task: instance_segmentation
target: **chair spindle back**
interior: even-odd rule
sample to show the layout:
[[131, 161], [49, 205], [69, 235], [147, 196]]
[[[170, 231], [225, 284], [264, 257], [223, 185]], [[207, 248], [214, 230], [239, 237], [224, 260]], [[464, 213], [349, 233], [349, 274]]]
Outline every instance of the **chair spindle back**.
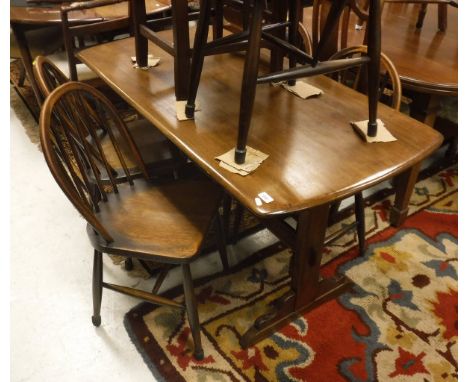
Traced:
[[[108, 99], [93, 87], [82, 83], [74, 82], [69, 82], [60, 86], [51, 93], [44, 103], [40, 118], [40, 131], [41, 143], [47, 163], [55, 179], [71, 202], [105, 240], [112, 241], [111, 237], [93, 213], [99, 212], [99, 203], [107, 201], [107, 194], [109, 183], [113, 193], [118, 193], [118, 184], [114, 170], [109, 166], [99, 135], [105, 132], [109, 137], [115, 150], [125, 175], [125, 181], [132, 186], [133, 181], [120, 147], [123, 138], [128, 145], [144, 175], [147, 176], [147, 171], [135, 144], [125, 125]], [[105, 184], [101, 179], [104, 175], [108, 180]], [[117, 135], [121, 137], [118, 141]]]

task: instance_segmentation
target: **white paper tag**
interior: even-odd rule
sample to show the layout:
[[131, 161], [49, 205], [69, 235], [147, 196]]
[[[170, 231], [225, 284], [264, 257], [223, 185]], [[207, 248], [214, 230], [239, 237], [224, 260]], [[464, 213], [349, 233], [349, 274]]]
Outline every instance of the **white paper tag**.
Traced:
[[268, 204], [269, 203], [275, 200], [266, 192], [262, 192], [257, 195], [264, 201], [264, 202]]

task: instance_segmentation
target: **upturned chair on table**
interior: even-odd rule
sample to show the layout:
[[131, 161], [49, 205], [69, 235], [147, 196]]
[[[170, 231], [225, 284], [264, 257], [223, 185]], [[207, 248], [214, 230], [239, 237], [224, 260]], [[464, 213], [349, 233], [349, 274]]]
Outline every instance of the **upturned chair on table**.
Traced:
[[[402, 87], [399, 75], [392, 61], [383, 53], [381, 53], [381, 71], [379, 83], [379, 100], [385, 93], [390, 94], [390, 106], [399, 111], [402, 97]], [[359, 254], [364, 255], [366, 249], [365, 234], [366, 230], [365, 225], [365, 204], [362, 191], [354, 194], [354, 209], [356, 221], [355, 223], [326, 237], [326, 246], [331, 244], [340, 238], [350, 230], [356, 228]], [[354, 89], [365, 93], [367, 89], [367, 74], [363, 67], [354, 67], [341, 70], [330, 75], [334, 79]], [[237, 201], [234, 213], [232, 232], [230, 232], [228, 220], [224, 224], [225, 230], [227, 237], [236, 242], [239, 237], [239, 233], [240, 223], [245, 210]], [[367, 54], [367, 46], [362, 45], [360, 46], [354, 46], [343, 49], [330, 56], [330, 60], [341, 59], [347, 57], [361, 56]], [[336, 223], [341, 200], [331, 205], [330, 218], [330, 224]], [[225, 200], [226, 206], [224, 211], [230, 211], [232, 206], [232, 200]]]
[[[321, 52], [327, 44], [331, 34], [335, 27], [348, 0], [338, 0], [333, 2], [323, 28], [321, 37], [313, 57], [298, 49], [298, 24], [301, 11], [301, 0], [291, 0], [287, 2], [288, 18], [272, 24], [264, 23], [264, 18], [265, 0], [245, 0], [250, 13], [248, 30], [207, 42], [208, 29], [211, 9], [209, 0], [200, 0], [200, 17], [198, 22], [194, 45], [190, 76], [190, 83], [186, 109], [186, 117], [194, 118], [195, 100], [202, 71], [204, 56], [218, 53], [224, 53], [237, 50], [246, 50], [241, 94], [237, 141], [235, 151], [235, 162], [244, 164], [246, 153], [246, 146], [255, 95], [256, 84], [286, 81], [292, 85], [297, 78], [320, 74], [324, 74], [350, 67], [367, 64], [369, 74], [368, 79], [369, 111], [368, 136], [375, 136], [377, 129], [378, 80], [380, 59], [380, 0], [371, 0], [368, 21], [369, 34], [368, 43], [369, 51], [366, 56], [358, 58], [320, 62]], [[261, 45], [265, 41], [278, 47], [289, 57], [289, 69], [285, 70], [280, 69], [273, 73], [258, 77], [259, 57]], [[271, 31], [287, 27], [287, 40], [275, 36]], [[305, 65], [297, 66], [299, 58]]]
[[[198, 360], [203, 358], [197, 307], [189, 265], [199, 254], [206, 234], [214, 218], [218, 228], [222, 229], [217, 211], [223, 193], [218, 186], [200, 174], [183, 180], [154, 182], [150, 180], [139, 151], [125, 125], [108, 99], [91, 86], [75, 82], [69, 82], [56, 88], [45, 101], [40, 118], [40, 137], [45, 159], [57, 183], [70, 201], [87, 222], [87, 233], [94, 250], [93, 279], [93, 324], [99, 326], [101, 322], [100, 311], [103, 287], [157, 304], [165, 305], [180, 309], [185, 306], [194, 342], [194, 355]], [[180, 265], [182, 269], [185, 300], [184, 304], [156, 295], [167, 272], [161, 272], [151, 292], [103, 282], [103, 253], [119, 255], [129, 258], [152, 260], [171, 265]], [[115, 149], [125, 176], [125, 181], [118, 183], [110, 166], [95, 128], [95, 124], [105, 124], [111, 142]], [[127, 144], [145, 178], [133, 179], [120, 148], [121, 142], [115, 137], [118, 133]], [[111, 190], [106, 192], [102, 177], [105, 172]], [[220, 251], [225, 256], [222, 234], [218, 235]], [[97, 113], [82, 113], [82, 110], [95, 110]]]

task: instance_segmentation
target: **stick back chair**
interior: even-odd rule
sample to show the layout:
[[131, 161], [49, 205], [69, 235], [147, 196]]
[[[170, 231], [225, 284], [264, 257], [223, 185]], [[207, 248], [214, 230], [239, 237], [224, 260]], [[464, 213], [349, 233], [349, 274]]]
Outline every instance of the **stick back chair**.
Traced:
[[[240, 163], [245, 163], [246, 147], [257, 84], [287, 81], [292, 85], [297, 78], [329, 73], [350, 67], [366, 64], [369, 72], [368, 90], [369, 100], [368, 105], [369, 111], [368, 136], [375, 136], [377, 131], [377, 106], [378, 80], [380, 60], [380, 0], [371, 0], [368, 21], [369, 34], [368, 39], [369, 51], [365, 57], [320, 62], [321, 53], [326, 46], [348, 0], [337, 0], [333, 2], [322, 30], [322, 35], [318, 43], [313, 57], [298, 48], [298, 25], [301, 12], [301, 0], [289, 0], [287, 4], [288, 18], [273, 24], [263, 24], [263, 16], [265, 5], [265, 0], [245, 0], [250, 13], [249, 26], [247, 30], [212, 41], [207, 43], [208, 29], [211, 9], [209, 0], [200, 0], [200, 16], [195, 37], [190, 75], [189, 92], [185, 112], [188, 118], [194, 118], [195, 101], [205, 56], [217, 53], [224, 53], [235, 50], [247, 50], [244, 66], [241, 94], [237, 141], [235, 149], [235, 162]], [[264, 40], [281, 48], [289, 59], [289, 69], [281, 70], [259, 77], [258, 73], [260, 49]], [[280, 28], [288, 28], [287, 41], [276, 36], [270, 32]], [[306, 63], [297, 67], [298, 60]]]
[[[177, 175], [177, 170], [183, 166], [184, 162], [181, 154], [177, 148], [168, 140], [148, 121], [140, 118], [126, 123], [128, 129], [139, 150], [151, 178], [166, 175], [173, 176]], [[35, 77], [44, 99], [55, 89], [59, 86], [69, 81], [65, 74], [48, 58], [43, 56], [38, 56], [35, 61], [33, 67]], [[114, 148], [111, 142], [109, 134], [104, 131], [100, 131], [99, 139], [109, 164], [116, 175], [118, 181], [125, 178], [123, 170], [120, 166], [120, 161]], [[128, 146], [124, 141], [121, 145], [121, 152], [132, 176], [142, 176], [141, 170], [135, 162]], [[121, 135], [117, 135], [117, 139], [122, 139]], [[94, 113], [93, 109], [89, 112]]]
[[[200, 252], [203, 240], [217, 212], [222, 193], [218, 186], [204, 177], [168, 182], [149, 182], [143, 161], [126, 127], [107, 98], [90, 85], [69, 81], [55, 89], [46, 100], [40, 116], [40, 135], [44, 156], [51, 172], [60, 187], [73, 205], [87, 221], [87, 233], [94, 250], [93, 277], [92, 285], [93, 295], [93, 309], [92, 322], [97, 327], [101, 322], [100, 311], [103, 287], [160, 305], [165, 305], [180, 309], [185, 306], [194, 343], [194, 355], [198, 360], [203, 358], [197, 307], [190, 270], [190, 264]], [[185, 298], [185, 305], [177, 302], [156, 294], [167, 272], [161, 272], [151, 292], [103, 282], [103, 253], [178, 265], [182, 267]], [[125, 173], [125, 182], [117, 183], [109, 166], [105, 166], [112, 190], [106, 193], [100, 174], [97, 170], [96, 158], [90, 149], [91, 145], [86, 137], [91, 136], [102, 163], [107, 164], [105, 154], [93, 127], [95, 121], [93, 115], [80, 113], [83, 108], [98, 110], [102, 118], [99, 122], [107, 124], [109, 135]], [[127, 140], [136, 161], [146, 178], [133, 179], [119, 147], [119, 141], [115, 138], [117, 133]], [[87, 168], [91, 168], [95, 179], [90, 178]]]

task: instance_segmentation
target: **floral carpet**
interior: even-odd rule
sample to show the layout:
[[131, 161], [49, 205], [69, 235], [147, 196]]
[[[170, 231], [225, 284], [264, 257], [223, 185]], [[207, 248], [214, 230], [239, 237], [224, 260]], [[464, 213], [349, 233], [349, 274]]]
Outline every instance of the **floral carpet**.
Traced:
[[[275, 253], [254, 264], [204, 282], [196, 288], [205, 358], [198, 362], [192, 355], [193, 346], [186, 316], [176, 310], [142, 303], [126, 314], [125, 324], [130, 336], [156, 378], [169, 381], [414, 381], [457, 381], [458, 344], [457, 339], [458, 300], [457, 287], [457, 168], [451, 167], [417, 183], [411, 199], [410, 215], [399, 230], [389, 226], [388, 219], [392, 194], [366, 207], [366, 218], [369, 245], [364, 257], [358, 257], [353, 234], [334, 246], [325, 249], [322, 275], [327, 277], [342, 272], [355, 283], [351, 291], [306, 313], [266, 339], [245, 350], [240, 347], [239, 338], [259, 315], [266, 311], [268, 302], [288, 291], [290, 251], [278, 245]], [[350, 222], [345, 220], [335, 225], [331, 230]], [[181, 292], [175, 299], [184, 300]]]

